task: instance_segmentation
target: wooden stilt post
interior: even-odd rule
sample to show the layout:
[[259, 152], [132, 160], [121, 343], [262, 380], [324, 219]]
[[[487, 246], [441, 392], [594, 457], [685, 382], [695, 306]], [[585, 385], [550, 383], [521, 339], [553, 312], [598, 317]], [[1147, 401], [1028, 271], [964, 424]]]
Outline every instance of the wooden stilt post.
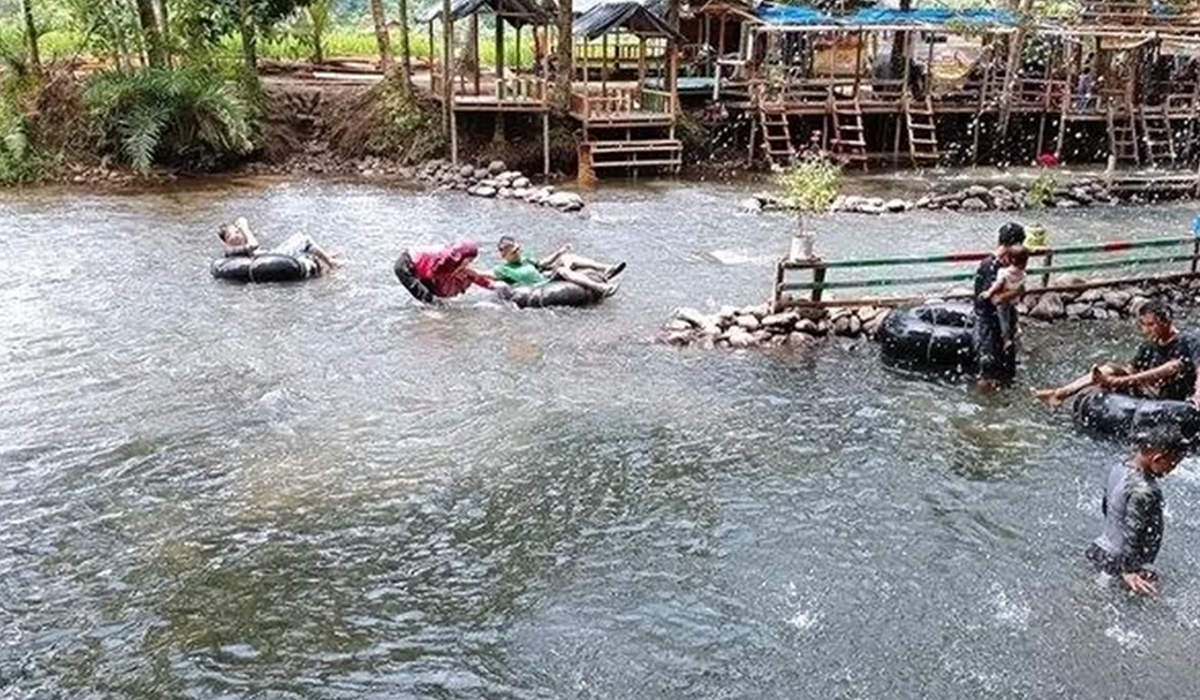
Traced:
[[442, 53], [442, 92], [445, 130], [448, 136], [453, 136], [453, 69], [452, 46], [453, 22], [449, 0], [443, 0], [442, 25], [443, 30]]
[[479, 29], [479, 18], [478, 11], [472, 15], [472, 34], [474, 38], [474, 69], [473, 71], [474, 93], [477, 97], [480, 93], [481, 71], [481, 59]]
[[608, 35], [604, 34], [601, 38], [601, 42], [602, 64], [600, 69], [601, 81], [601, 94], [607, 97], [607, 81], [609, 69], [608, 64]]
[[549, 112], [543, 110], [542, 117], [543, 155], [543, 175], [548, 177], [550, 169], [550, 139], [549, 116]]
[[504, 20], [500, 13], [496, 13], [495, 20], [495, 66], [497, 86], [496, 88], [498, 99], [503, 100], [503, 91], [505, 72], [504, 39]]

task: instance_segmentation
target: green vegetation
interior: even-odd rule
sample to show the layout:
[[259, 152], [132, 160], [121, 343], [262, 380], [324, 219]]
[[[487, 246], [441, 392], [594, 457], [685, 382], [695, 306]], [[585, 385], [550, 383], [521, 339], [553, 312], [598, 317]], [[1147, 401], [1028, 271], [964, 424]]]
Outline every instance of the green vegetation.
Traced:
[[1031, 206], [1038, 207], [1042, 207], [1049, 203], [1058, 184], [1056, 179], [1051, 172], [1045, 171], [1036, 178], [1030, 185], [1026, 194], [1027, 203]]
[[99, 132], [102, 146], [143, 173], [156, 163], [202, 171], [214, 169], [254, 150], [258, 119], [253, 94], [238, 81], [229, 81], [217, 71], [200, 66], [179, 70], [156, 68], [134, 71], [109, 71], [98, 74], [88, 84], [85, 95], [87, 110]]
[[365, 146], [366, 153], [394, 156], [408, 162], [415, 162], [432, 157], [445, 149], [445, 140], [442, 132], [440, 112], [435, 105], [421, 103], [393, 75], [376, 88], [371, 123]]
[[[145, 173], [157, 165], [209, 171], [230, 165], [264, 144], [264, 101], [257, 69], [260, 58], [284, 61], [379, 60], [384, 35], [400, 57], [405, 38], [417, 66], [430, 59], [432, 47], [423, 23], [411, 25], [405, 34], [383, 25], [390, 18], [422, 7], [375, 0], [0, 0], [0, 71], [0, 182], [30, 181], [47, 174], [49, 166], [105, 155]], [[349, 146], [342, 153], [378, 154], [419, 161], [444, 149], [439, 110], [413, 96], [404, 62], [345, 119], [333, 137]], [[505, 64], [528, 66], [533, 58], [533, 36], [526, 30], [517, 42], [513, 33], [507, 34]], [[493, 19], [485, 16], [479, 27], [478, 63], [496, 65]], [[460, 23], [457, 50], [463, 51], [470, 36], [467, 23]]]
[[26, 118], [21, 112], [20, 107], [25, 100], [21, 94], [22, 88], [16, 80], [7, 80], [0, 88], [0, 182], [22, 182], [32, 179], [36, 171], [35, 160], [29, 142]]
[[811, 154], [804, 156], [781, 176], [780, 183], [783, 188], [788, 206], [804, 213], [820, 213], [826, 211], [838, 195], [843, 174], [840, 166], [819, 155]]

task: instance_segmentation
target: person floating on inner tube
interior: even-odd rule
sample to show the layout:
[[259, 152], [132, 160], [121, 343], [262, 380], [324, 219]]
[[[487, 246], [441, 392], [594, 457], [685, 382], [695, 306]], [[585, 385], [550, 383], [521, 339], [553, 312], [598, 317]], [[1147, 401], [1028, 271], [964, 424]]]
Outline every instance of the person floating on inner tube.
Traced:
[[408, 249], [401, 253], [394, 265], [394, 272], [403, 286], [419, 301], [430, 304], [438, 304], [440, 300], [463, 294], [473, 285], [491, 289], [494, 283], [490, 277], [474, 269], [472, 265], [478, 254], [478, 245], [469, 241], [461, 241], [448, 247]]
[[[974, 339], [979, 368], [979, 387], [984, 390], [994, 390], [1002, 384], [1012, 383], [1016, 373], [1016, 345], [1010, 344], [1006, 345], [1000, 319], [1000, 311], [993, 300], [983, 294], [993, 286], [1009, 249], [1024, 244], [1025, 232], [1021, 225], [1010, 222], [999, 228], [997, 249], [980, 263], [976, 270], [974, 282], [974, 310], [975, 314]], [[1015, 335], [1017, 331], [1016, 317], [1013, 313], [1011, 334]]]
[[1059, 388], [1035, 390], [1034, 396], [1050, 407], [1058, 406], [1071, 396], [1088, 387], [1118, 390], [1122, 393], [1144, 398], [1190, 401], [1200, 409], [1200, 385], [1198, 381], [1197, 364], [1200, 360], [1200, 339], [1189, 333], [1180, 332], [1173, 323], [1173, 313], [1168, 305], [1158, 302], [1150, 302], [1141, 308], [1138, 315], [1140, 329], [1145, 339], [1136, 352], [1131, 365], [1104, 364], [1093, 366], [1090, 372]]
[[[266, 253], [290, 256], [316, 271], [327, 271], [340, 266], [338, 261], [315, 242], [312, 237], [305, 234], [294, 234], [277, 246], [266, 251]], [[245, 217], [240, 217], [233, 222], [222, 225], [217, 232], [223, 245], [225, 257], [253, 256], [263, 252]]]
[[[555, 280], [568, 281], [605, 296], [611, 296], [620, 284], [607, 282], [624, 270], [625, 262], [609, 265], [570, 253], [570, 245], [564, 245], [551, 255], [541, 260], [522, 255], [520, 244], [515, 238], [505, 235], [498, 240], [497, 249], [504, 262], [493, 269], [494, 279], [513, 285], [537, 286]], [[598, 280], [584, 272], [590, 270], [602, 273], [603, 281]]]
[[1152, 594], [1156, 592], [1157, 573], [1145, 567], [1154, 562], [1161, 545], [1163, 530], [1163, 496], [1157, 480], [1170, 473], [1181, 461], [1186, 451], [1186, 443], [1173, 427], [1158, 426], [1137, 437], [1138, 450], [1126, 463], [1115, 465], [1108, 475], [1101, 505], [1104, 521], [1102, 532], [1086, 549], [1086, 556], [1097, 569], [1120, 578], [1133, 593]]
[[995, 305], [1005, 352], [1009, 352], [1015, 340], [1017, 325], [1017, 312], [1015, 304], [1025, 292], [1026, 267], [1028, 262], [1029, 252], [1024, 246], [1018, 245], [1007, 248], [999, 259], [1003, 266], [997, 273], [995, 281], [981, 296]]

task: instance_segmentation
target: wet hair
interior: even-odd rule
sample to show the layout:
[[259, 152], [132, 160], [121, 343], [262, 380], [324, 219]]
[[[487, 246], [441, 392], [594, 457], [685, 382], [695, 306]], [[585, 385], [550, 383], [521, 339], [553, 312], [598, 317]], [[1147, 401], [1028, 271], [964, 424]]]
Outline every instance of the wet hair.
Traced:
[[223, 242], [227, 242], [229, 236], [233, 233], [239, 232], [239, 230], [235, 224], [231, 223], [225, 223], [220, 226], [218, 230], [218, 237]]
[[1178, 426], [1168, 425], [1153, 425], [1138, 432], [1134, 437], [1138, 449], [1180, 455], [1187, 451], [1191, 441], [1183, 436]]
[[1160, 301], [1151, 301], [1142, 306], [1138, 313], [1138, 317], [1150, 316], [1154, 317], [1157, 322], [1164, 323], [1170, 323], [1173, 319], [1173, 312], [1170, 306]]
[[509, 235], [502, 235], [498, 241], [497, 245], [497, 249], [501, 251], [508, 250], [515, 247], [519, 247], [519, 245], [515, 238]]
[[998, 241], [1000, 245], [1011, 246], [1023, 244], [1026, 236], [1024, 228], [1020, 224], [1013, 222], [1008, 222], [1001, 226], [998, 233]]
[[1007, 260], [1008, 264], [1013, 265], [1024, 270], [1028, 262], [1029, 256], [1029, 251], [1024, 245], [1016, 245], [1008, 248], [1007, 253]]

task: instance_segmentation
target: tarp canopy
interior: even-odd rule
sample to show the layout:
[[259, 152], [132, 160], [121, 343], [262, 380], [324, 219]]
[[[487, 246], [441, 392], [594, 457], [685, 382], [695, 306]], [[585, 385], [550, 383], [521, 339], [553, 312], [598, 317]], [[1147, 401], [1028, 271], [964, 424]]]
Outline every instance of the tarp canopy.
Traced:
[[[503, 16], [506, 21], [513, 26], [540, 25], [551, 24], [554, 20], [552, 13], [544, 8], [537, 0], [451, 0], [450, 18], [453, 22], [469, 17], [486, 8], [498, 16]], [[436, 2], [422, 21], [433, 21], [442, 19], [442, 3]]]
[[762, 22], [773, 25], [799, 26], [818, 25], [828, 25], [836, 23], [833, 18], [814, 9], [807, 7], [788, 5], [773, 5], [764, 3], [757, 8], [755, 13]]
[[1018, 18], [1007, 10], [977, 9], [922, 8], [905, 11], [891, 8], [863, 8], [850, 15], [830, 15], [809, 7], [763, 3], [755, 9], [755, 15], [765, 25], [777, 27], [840, 27], [851, 28], [874, 27], [908, 27], [923, 28], [952, 27], [956, 25], [976, 26], [1016, 27]]
[[851, 15], [839, 18], [837, 22], [841, 24], [861, 26], [883, 25], [896, 26], [912, 25], [917, 26], [949, 26], [957, 24], [1014, 27], [1018, 24], [1017, 16], [1006, 10], [980, 8], [974, 9], [922, 8], [903, 10], [887, 8], [864, 8]]
[[661, 37], [682, 40], [681, 36], [669, 26], [665, 20], [638, 2], [610, 2], [594, 5], [574, 20], [572, 33], [589, 41], [619, 28], [642, 37]]

